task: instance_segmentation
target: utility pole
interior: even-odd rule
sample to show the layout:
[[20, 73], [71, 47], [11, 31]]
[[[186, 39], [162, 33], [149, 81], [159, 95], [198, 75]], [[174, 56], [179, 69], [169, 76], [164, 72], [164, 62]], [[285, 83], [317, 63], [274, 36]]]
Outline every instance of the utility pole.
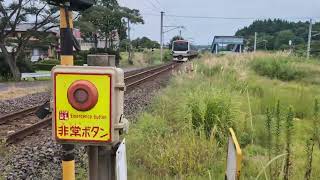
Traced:
[[163, 60], [163, 19], [164, 13], [165, 12], [161, 11], [161, 25], [160, 29], [161, 27], [160, 32], [160, 49], [161, 63]]
[[128, 28], [127, 26], [128, 30], [128, 40], [129, 44], [128, 51], [128, 60], [129, 64], [133, 64], [132, 57], [132, 50], [131, 39], [130, 35], [131, 37], [130, 32], [131, 34], [130, 21], [128, 17]]
[[182, 30], [180, 29], [179, 31], [179, 35], [182, 40]]
[[257, 46], [257, 32], [255, 32], [254, 45], [254, 52], [256, 52]]
[[308, 38], [307, 53], [307, 59], [311, 58], [310, 57], [311, 46], [312, 34], [312, 19], [310, 19], [309, 30]]

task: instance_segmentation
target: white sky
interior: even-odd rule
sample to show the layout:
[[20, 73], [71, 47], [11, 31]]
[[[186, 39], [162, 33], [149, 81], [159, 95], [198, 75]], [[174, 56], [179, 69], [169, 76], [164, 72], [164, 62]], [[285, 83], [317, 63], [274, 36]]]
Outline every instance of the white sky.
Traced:
[[[131, 38], [146, 36], [154, 40], [160, 41], [160, 11], [162, 10], [169, 15], [196, 16], [225, 17], [252, 18], [281, 18], [293, 21], [298, 21], [302, 16], [304, 21], [311, 17], [315, 20], [320, 20], [320, 0], [117, 0], [121, 5], [140, 10], [144, 17], [145, 23], [144, 25], [133, 25]], [[210, 44], [215, 35], [233, 35], [239, 29], [252, 23], [253, 19], [249, 19], [245, 20], [241, 19], [197, 19], [173, 17], [167, 16], [165, 18], [164, 25], [182, 25], [186, 27], [186, 30], [183, 30], [183, 36], [194, 41], [197, 44]], [[170, 38], [178, 34], [178, 29], [169, 33], [165, 34], [165, 41], [168, 42]]]

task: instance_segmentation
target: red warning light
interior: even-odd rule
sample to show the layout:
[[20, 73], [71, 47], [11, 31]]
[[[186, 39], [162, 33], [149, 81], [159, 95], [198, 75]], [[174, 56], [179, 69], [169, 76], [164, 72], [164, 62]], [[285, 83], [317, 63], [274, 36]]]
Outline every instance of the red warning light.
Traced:
[[87, 111], [91, 109], [97, 104], [98, 98], [98, 91], [94, 84], [89, 81], [85, 80], [78, 80], [71, 84], [72, 85], [68, 88], [67, 97], [68, 95], [68, 100], [72, 107], [80, 111]]

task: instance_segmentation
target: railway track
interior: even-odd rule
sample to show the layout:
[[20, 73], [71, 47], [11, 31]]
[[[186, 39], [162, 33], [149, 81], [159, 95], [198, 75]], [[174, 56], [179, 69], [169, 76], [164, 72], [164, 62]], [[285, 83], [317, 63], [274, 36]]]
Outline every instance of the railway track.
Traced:
[[[17, 128], [3, 138], [2, 140], [7, 144], [12, 144], [19, 141], [24, 139], [24, 138], [37, 132], [42, 129], [46, 128], [50, 126], [52, 121], [50, 116], [42, 120], [40, 120], [36, 117], [34, 113], [41, 107], [41, 105], [37, 106], [26, 109], [0, 117], [0, 133], [1, 131], [1, 126], [9, 124], [14, 127], [17, 126]], [[172, 70], [180, 64], [173, 62], [167, 64], [163, 65], [156, 66], [144, 68], [127, 72], [125, 74], [125, 83], [128, 90], [132, 90], [132, 89], [140, 84], [158, 76], [163, 73]], [[32, 126], [24, 122], [25, 126], [17, 125], [13, 122], [27, 118], [25, 117], [31, 118]], [[18, 128], [20, 130], [15, 130]]]

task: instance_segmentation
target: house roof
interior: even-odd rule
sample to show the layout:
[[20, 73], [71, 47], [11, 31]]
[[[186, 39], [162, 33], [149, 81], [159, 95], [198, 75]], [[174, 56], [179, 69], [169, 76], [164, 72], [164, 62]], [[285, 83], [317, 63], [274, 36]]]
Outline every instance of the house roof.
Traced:
[[[23, 24], [18, 24], [16, 27], [15, 31], [18, 32], [25, 32], [33, 28], [34, 26], [34, 24], [32, 23], [21, 23]], [[53, 33], [57, 34], [60, 31], [56, 28], [54, 28], [49, 30], [46, 32]], [[37, 31], [39, 32], [44, 31], [46, 27], [41, 27], [43, 28], [39, 28]], [[6, 30], [8, 31], [12, 28], [8, 28]]]

